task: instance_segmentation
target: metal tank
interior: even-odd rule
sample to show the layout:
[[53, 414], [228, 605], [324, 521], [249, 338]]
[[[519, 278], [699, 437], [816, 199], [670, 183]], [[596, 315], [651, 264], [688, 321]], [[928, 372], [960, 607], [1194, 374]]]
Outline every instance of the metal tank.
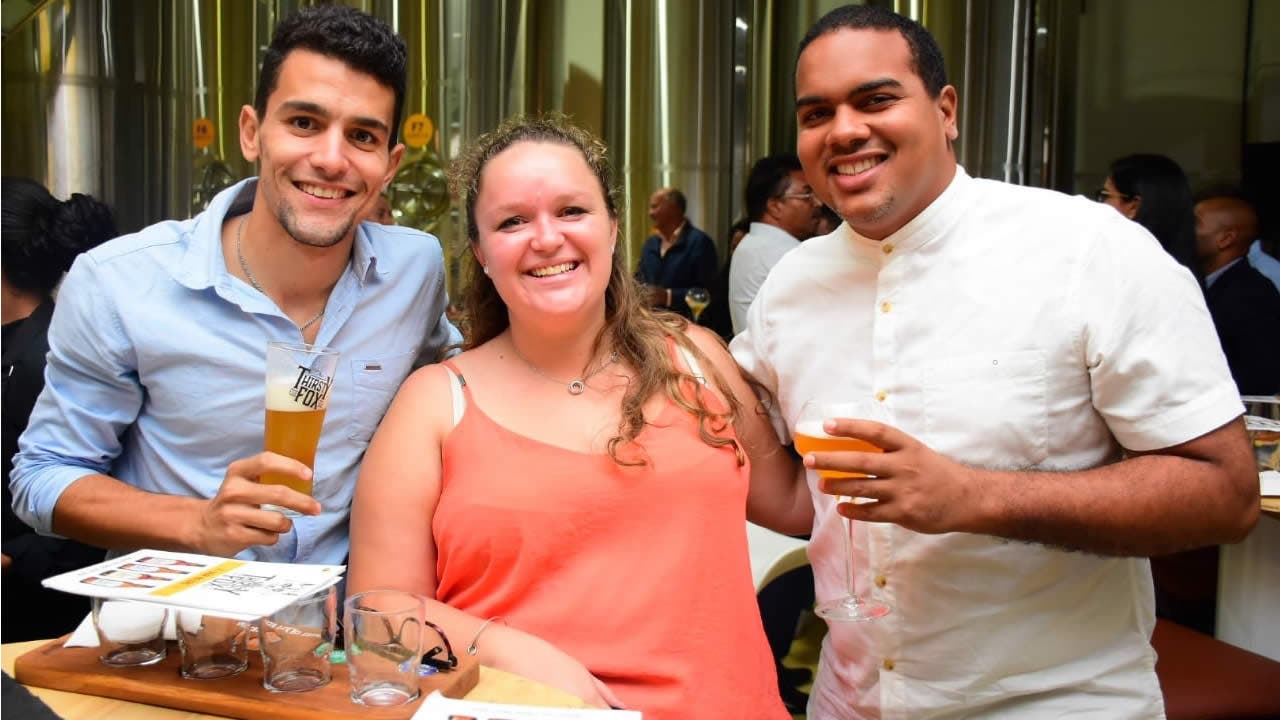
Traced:
[[[800, 37], [839, 0], [351, 0], [347, 3], [384, 19], [404, 37], [411, 53], [405, 114], [419, 126], [390, 193], [400, 221], [438, 233], [453, 267], [467, 250], [462, 220], [445, 195], [443, 167], [466, 144], [512, 114], [560, 110], [607, 140], [623, 188], [624, 250], [633, 264], [649, 228], [646, 199], [659, 186], [679, 186], [688, 196], [690, 219], [715, 237], [723, 254], [728, 225], [742, 214], [742, 188], [750, 163], [766, 154], [795, 149], [794, 60]], [[90, 192], [115, 206], [123, 229], [199, 211], [217, 189], [254, 171], [240, 156], [237, 124], [242, 105], [251, 103], [260, 59], [278, 19], [312, 0], [57, 0], [29, 5], [34, 14], [7, 29], [3, 49], [5, 173], [33, 176], [57, 193]], [[959, 158], [973, 174], [1052, 186], [1063, 173], [1053, 162], [1070, 143], [1060, 87], [1071, 80], [1072, 14], [1082, 0], [875, 0], [920, 20], [938, 37], [961, 99]]]
[[121, 230], [134, 230], [159, 217], [186, 214], [191, 173], [191, 157], [173, 139], [191, 136], [191, 3], [159, 3], [151, 0], [61, 0], [33, 8], [34, 12], [6, 30], [2, 53], [4, 149], [2, 156], [3, 174], [27, 176], [44, 183], [57, 197], [79, 192], [90, 194], [112, 206]]

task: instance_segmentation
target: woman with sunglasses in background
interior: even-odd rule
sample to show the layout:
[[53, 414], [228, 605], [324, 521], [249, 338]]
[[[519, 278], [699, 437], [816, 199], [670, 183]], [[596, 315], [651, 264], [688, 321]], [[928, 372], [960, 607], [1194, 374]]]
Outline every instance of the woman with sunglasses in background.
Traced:
[[1203, 286], [1203, 277], [1196, 251], [1194, 201], [1188, 178], [1178, 164], [1166, 156], [1154, 154], [1134, 154], [1114, 160], [1103, 187], [1098, 190], [1095, 197], [1098, 201], [1110, 205], [1122, 214], [1142, 225], [1153, 234], [1167, 252], [1190, 271]]

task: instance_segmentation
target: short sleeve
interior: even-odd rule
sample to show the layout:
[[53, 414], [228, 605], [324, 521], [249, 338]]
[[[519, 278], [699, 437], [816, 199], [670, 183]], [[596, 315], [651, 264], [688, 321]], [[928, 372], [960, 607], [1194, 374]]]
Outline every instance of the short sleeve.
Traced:
[[1148, 451], [1172, 446], [1197, 438], [1225, 424], [1242, 412], [1243, 407], [1230, 374], [1199, 285], [1190, 272], [1175, 261], [1144, 228], [1119, 216], [1100, 222], [1094, 237], [1089, 238], [1091, 252], [1074, 283], [1072, 302], [1081, 314], [1081, 349], [1090, 378], [1093, 404], [1121, 445], [1132, 451]]

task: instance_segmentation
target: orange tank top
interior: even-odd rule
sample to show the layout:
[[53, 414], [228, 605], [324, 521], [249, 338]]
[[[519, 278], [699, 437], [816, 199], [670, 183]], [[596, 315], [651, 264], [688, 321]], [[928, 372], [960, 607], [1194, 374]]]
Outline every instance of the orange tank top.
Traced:
[[[505, 429], [476, 406], [463, 378], [464, 413], [443, 445], [442, 489], [432, 528], [437, 550], [437, 599], [479, 617], [502, 616], [514, 627], [546, 639], [580, 661], [631, 709], [641, 710], [647, 720], [787, 720], [755, 597], [745, 533], [745, 511], [750, 467], [739, 466], [732, 448], [711, 448], [698, 438], [696, 420], [671, 402], [637, 439], [650, 461], [645, 467], [620, 467], [606, 454], [586, 454], [550, 445]], [[461, 379], [451, 362], [444, 363]]]

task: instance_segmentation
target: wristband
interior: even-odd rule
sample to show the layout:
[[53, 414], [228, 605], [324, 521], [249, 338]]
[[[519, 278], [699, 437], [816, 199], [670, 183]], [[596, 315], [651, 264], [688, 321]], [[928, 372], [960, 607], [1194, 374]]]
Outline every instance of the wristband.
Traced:
[[499, 621], [505, 625], [507, 621], [501, 616], [494, 616], [485, 620], [478, 629], [472, 639], [466, 651], [469, 656], [475, 656], [478, 651], [478, 647], [477, 643], [480, 636], [491, 622]]

